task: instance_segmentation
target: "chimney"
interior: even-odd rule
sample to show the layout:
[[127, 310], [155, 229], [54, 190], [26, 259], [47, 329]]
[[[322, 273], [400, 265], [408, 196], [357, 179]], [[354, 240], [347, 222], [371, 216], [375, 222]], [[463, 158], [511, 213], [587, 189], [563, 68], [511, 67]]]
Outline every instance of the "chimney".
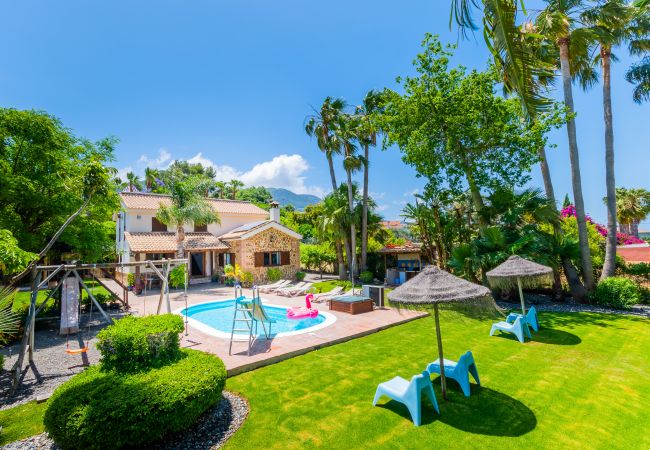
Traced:
[[276, 222], [280, 223], [280, 212], [279, 203], [273, 200], [270, 204], [271, 207], [269, 213], [269, 219]]

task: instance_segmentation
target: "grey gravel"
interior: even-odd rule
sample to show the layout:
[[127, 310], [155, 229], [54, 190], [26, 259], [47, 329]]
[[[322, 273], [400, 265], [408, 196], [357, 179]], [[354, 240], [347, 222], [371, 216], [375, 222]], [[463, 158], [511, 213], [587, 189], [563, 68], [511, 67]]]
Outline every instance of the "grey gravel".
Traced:
[[[151, 450], [166, 450], [215, 449], [221, 448], [228, 439], [236, 432], [246, 419], [249, 411], [249, 406], [246, 400], [233, 393], [224, 391], [223, 396], [219, 403], [204, 414], [194, 426], [183, 432], [166, 437], [163, 441], [139, 448]], [[60, 450], [59, 446], [50, 439], [47, 432], [8, 444], [0, 448], [4, 450]]]

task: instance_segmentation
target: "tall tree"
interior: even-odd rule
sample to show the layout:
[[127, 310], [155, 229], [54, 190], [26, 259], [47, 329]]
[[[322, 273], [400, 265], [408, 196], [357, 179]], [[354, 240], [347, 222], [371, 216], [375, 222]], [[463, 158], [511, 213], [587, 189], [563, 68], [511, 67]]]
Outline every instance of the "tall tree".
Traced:
[[364, 153], [362, 161], [364, 170], [363, 179], [363, 209], [361, 229], [361, 270], [367, 270], [368, 228], [369, 169], [370, 164], [369, 151], [370, 146], [377, 146], [378, 122], [375, 117], [380, 111], [380, 93], [371, 90], [365, 96], [361, 105], [357, 107], [355, 113], [359, 120], [358, 134], [358, 140], [364, 150]]
[[226, 195], [227, 191], [227, 183], [222, 181], [216, 181], [214, 187], [214, 196], [215, 198], [224, 199]]
[[145, 167], [145, 175], [144, 179], [147, 192], [151, 192], [153, 188], [154, 183], [156, 183], [156, 178], [158, 175], [158, 171], [155, 169], [147, 167], [146, 169]]
[[230, 192], [230, 198], [234, 200], [237, 199], [237, 194], [240, 189], [244, 187], [244, 183], [239, 180], [236, 179], [232, 179], [228, 184], [228, 188]]
[[166, 225], [172, 226], [176, 228], [177, 251], [176, 254], [177, 258], [184, 258], [185, 250], [185, 225], [191, 222], [197, 225], [206, 225], [212, 223], [220, 223], [220, 219], [218, 214], [212, 207], [209, 200], [204, 197], [206, 177], [197, 175], [182, 179], [178, 178], [172, 180], [168, 187], [170, 192], [171, 200], [171, 205], [167, 206], [161, 205], [156, 218]]
[[547, 6], [538, 16], [536, 22], [537, 32], [556, 46], [559, 53], [560, 70], [563, 89], [564, 102], [570, 113], [566, 126], [568, 138], [572, 180], [572, 187], [578, 227], [582, 271], [587, 291], [592, 291], [595, 287], [593, 270], [588, 240], [588, 234], [584, 203], [576, 128], [572, 87], [572, 77], [579, 67], [579, 63], [572, 66], [572, 61], [583, 61], [593, 37], [589, 30], [578, 25], [578, 14], [582, 5], [582, 0], [546, 0]]
[[142, 190], [142, 185], [141, 180], [138, 175], [132, 172], [128, 172], [126, 175], [128, 186], [128, 191], [131, 192], [137, 192], [141, 190]]
[[[340, 117], [347, 106], [346, 102], [341, 98], [334, 98], [327, 96], [319, 109], [312, 115], [308, 117], [305, 126], [305, 132], [311, 137], [316, 137], [317, 145], [320, 151], [324, 153], [328, 162], [332, 187], [332, 192], [336, 192], [338, 187], [333, 159], [335, 155], [341, 153], [341, 145], [336, 139], [335, 131]], [[341, 279], [345, 278], [345, 268], [341, 242], [336, 242], [335, 247], [337, 259], [339, 276]]]
[[637, 188], [630, 189], [619, 187], [616, 191], [618, 218], [620, 223], [622, 232], [638, 237], [638, 224], [650, 214], [650, 192], [644, 189]]

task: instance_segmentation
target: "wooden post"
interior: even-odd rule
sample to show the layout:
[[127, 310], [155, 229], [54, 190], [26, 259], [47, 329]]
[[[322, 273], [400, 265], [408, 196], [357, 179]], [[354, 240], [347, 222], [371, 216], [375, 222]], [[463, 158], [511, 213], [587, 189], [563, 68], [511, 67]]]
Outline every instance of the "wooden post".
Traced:
[[35, 323], [34, 317], [36, 310], [36, 303], [38, 292], [37, 287], [40, 283], [40, 272], [35, 265], [32, 270], [32, 293], [25, 323], [25, 327], [20, 349], [18, 357], [12, 369], [13, 374], [12, 385], [10, 395], [13, 395], [20, 382], [20, 381], [25, 354], [29, 349], [29, 360], [33, 362], [33, 350], [34, 338], [33, 327]]
[[439, 312], [437, 303], [434, 303], [434, 314], [436, 330], [439, 358], [441, 381], [442, 392], [444, 400], [447, 400], [446, 391], [446, 382], [444, 370], [444, 361], [443, 350], [439, 320]]
[[72, 270], [72, 272], [88, 295], [91, 300], [95, 305], [106, 321], [106, 322], [110, 324], [114, 322], [106, 313], [101, 306], [97, 301], [91, 291], [84, 282], [81, 277], [76, 270]]
[[169, 296], [169, 285], [168, 280], [170, 272], [171, 267], [170, 262], [167, 262], [165, 268], [165, 289], [166, 303], [167, 313], [171, 313], [171, 306]]
[[522, 310], [522, 314], [525, 316], [526, 314], [524, 298], [523, 293], [522, 285], [520, 277], [517, 277], [517, 281], [519, 294], [521, 303]]

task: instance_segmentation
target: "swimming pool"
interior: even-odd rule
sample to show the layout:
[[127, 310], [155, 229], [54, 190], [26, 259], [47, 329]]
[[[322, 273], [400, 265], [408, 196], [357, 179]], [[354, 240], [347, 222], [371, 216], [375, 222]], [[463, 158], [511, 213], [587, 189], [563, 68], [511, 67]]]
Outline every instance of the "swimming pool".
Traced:
[[[187, 314], [189, 324], [207, 334], [224, 338], [230, 338], [235, 307], [235, 299], [230, 299], [199, 304], [187, 307]], [[287, 306], [269, 304], [263, 301], [264, 308], [269, 317], [276, 321], [272, 326], [271, 330], [274, 337], [289, 336], [312, 332], [329, 326], [336, 321], [336, 317], [329, 313], [320, 311], [317, 317], [294, 320], [286, 317]], [[264, 331], [260, 323], [256, 335], [263, 335]], [[185, 317], [186, 310], [183, 308], [175, 312]], [[241, 332], [234, 334], [240, 336]]]

